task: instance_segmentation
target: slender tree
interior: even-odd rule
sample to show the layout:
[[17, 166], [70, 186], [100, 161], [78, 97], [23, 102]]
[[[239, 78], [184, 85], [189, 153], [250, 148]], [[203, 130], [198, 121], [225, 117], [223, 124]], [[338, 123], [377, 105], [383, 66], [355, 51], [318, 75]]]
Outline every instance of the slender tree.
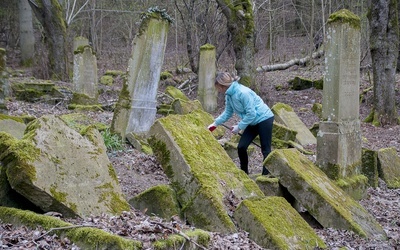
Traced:
[[367, 120], [371, 122], [376, 126], [394, 124], [398, 123], [395, 101], [395, 79], [399, 42], [399, 32], [397, 6], [397, 0], [371, 0], [370, 13], [369, 17], [371, 30], [370, 37], [370, 49], [372, 61], [373, 77], [373, 86], [374, 94], [373, 109]]
[[254, 74], [255, 72], [254, 57], [255, 59], [254, 30], [253, 4], [251, 0], [236, 1], [232, 0], [216, 0], [227, 20], [227, 28], [231, 35], [233, 43], [233, 47], [236, 58], [235, 68], [239, 76], [241, 76], [241, 82], [246, 85], [251, 87], [256, 84]]
[[30, 66], [33, 62], [34, 50], [35, 41], [33, 25], [32, 12], [31, 8], [27, 0], [18, 0], [19, 8], [19, 16], [20, 38], [20, 42], [21, 56], [22, 64], [26, 66]]
[[46, 38], [45, 40], [46, 44], [49, 49], [49, 66], [51, 78], [61, 80], [69, 80], [68, 69], [68, 64], [66, 44], [66, 38], [67, 30], [66, 23], [61, 6], [57, 0], [28, 0], [36, 17], [44, 28]]

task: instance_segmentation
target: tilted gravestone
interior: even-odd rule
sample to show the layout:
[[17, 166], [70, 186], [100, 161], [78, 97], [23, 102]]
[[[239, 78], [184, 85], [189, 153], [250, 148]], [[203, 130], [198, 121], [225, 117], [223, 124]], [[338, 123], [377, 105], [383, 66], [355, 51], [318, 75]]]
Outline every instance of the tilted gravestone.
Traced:
[[295, 149], [279, 149], [273, 151], [267, 158], [264, 163], [273, 176], [278, 178], [281, 185], [287, 188], [289, 192], [301, 205], [305, 207], [310, 214], [323, 226], [332, 228], [350, 230], [364, 237], [382, 239], [386, 239], [386, 233], [371, 214], [356, 201], [346, 193], [330, 179], [310, 160]]
[[379, 177], [381, 177], [385, 182], [388, 188], [397, 189], [395, 188], [400, 188], [400, 157], [399, 157], [395, 148], [386, 148], [378, 150], [377, 154], [378, 158], [378, 165]]
[[60, 118], [49, 115], [37, 119], [29, 124], [22, 140], [0, 140], [0, 148], [2, 152], [0, 156], [0, 161], [6, 172], [8, 181], [12, 189], [16, 191], [45, 212], [53, 211], [61, 213], [66, 217], [97, 215], [104, 213], [111, 214], [117, 214], [130, 209], [128, 203], [123, 196], [116, 174], [111, 163], [108, 158], [102, 136], [96, 129], [90, 127], [84, 132], [85, 136], [68, 127]]
[[303, 146], [308, 145], [315, 145], [317, 141], [315, 137], [311, 132], [305, 125], [290, 106], [286, 104], [280, 103], [276, 103], [272, 108], [273, 114], [274, 112], [276, 122], [284, 125], [292, 130], [296, 131], [296, 142]]
[[331, 179], [335, 180], [353, 178], [357, 177], [360, 181], [359, 186], [361, 190], [365, 188], [365, 183], [366, 178], [358, 178], [361, 174], [362, 155], [361, 132], [359, 115], [360, 51], [360, 21], [359, 17], [347, 10], [341, 10], [334, 13], [329, 16], [325, 46], [326, 52], [323, 96], [322, 119], [319, 125], [319, 131], [317, 135], [317, 164]]
[[164, 11], [156, 9], [151, 9], [144, 17], [140, 26], [139, 33], [134, 39], [133, 44], [132, 55], [129, 61], [127, 80], [123, 85], [118, 101], [116, 105], [112, 122], [112, 130], [123, 138], [130, 133], [144, 133], [148, 132], [156, 117], [157, 109], [157, 93], [166, 44], [168, 31], [170, 22], [169, 16]]
[[214, 46], [210, 44], [207, 44], [200, 47], [199, 73], [198, 75], [199, 81], [198, 91], [197, 98], [200, 102], [204, 110], [208, 112], [212, 112], [216, 111], [217, 107], [217, 93], [216, 89], [214, 85], [215, 81], [216, 69], [216, 50]]
[[[248, 231], [250, 237], [262, 246], [274, 249], [311, 249], [323, 243], [312, 229], [292, 207], [285, 199], [276, 197], [266, 198], [253, 180], [237, 167], [207, 128], [213, 120], [212, 116], [203, 110], [197, 110], [184, 115], [169, 115], [156, 121], [150, 131], [148, 140], [170, 181], [175, 191], [185, 219], [192, 225], [209, 231], [228, 232], [233, 232], [237, 230], [235, 224], [231, 218], [236, 204], [242, 201], [234, 215], [238, 227]], [[270, 210], [277, 211], [285, 211], [271, 214]]]
[[74, 52], [73, 87], [74, 85], [73, 92], [74, 90], [72, 101], [70, 101], [74, 104], [85, 105], [94, 105], [98, 104], [98, 78], [97, 61], [95, 53], [93, 51], [91, 46], [87, 45], [84, 45], [77, 48]]

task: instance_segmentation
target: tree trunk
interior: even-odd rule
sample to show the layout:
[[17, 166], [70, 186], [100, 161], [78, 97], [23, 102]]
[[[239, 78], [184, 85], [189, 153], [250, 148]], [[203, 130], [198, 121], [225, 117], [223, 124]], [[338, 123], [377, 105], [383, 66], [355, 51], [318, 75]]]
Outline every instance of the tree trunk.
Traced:
[[372, 62], [374, 88], [374, 94], [373, 109], [370, 116], [370, 121], [372, 121], [374, 125], [380, 126], [392, 124], [392, 125], [397, 123], [397, 115], [395, 103], [395, 78], [397, 59], [399, 53], [398, 49], [399, 37], [398, 19], [397, 12], [397, 0], [372, 0], [371, 4], [370, 25], [371, 29], [370, 40], [370, 47]]
[[251, 0], [236, 1], [230, 0], [216, 0], [227, 20], [227, 26], [228, 30], [231, 34], [233, 42], [233, 47], [236, 58], [235, 68], [238, 74], [241, 78], [241, 83], [251, 87], [255, 87], [255, 79], [254, 75], [255, 71], [254, 59], [255, 57], [254, 36], [254, 28], [253, 5]]
[[20, 38], [21, 62], [25, 66], [31, 66], [33, 62], [34, 52], [34, 46], [35, 42], [33, 26], [32, 11], [28, 1], [26, 0], [19, 0], [19, 16]]
[[68, 69], [68, 63], [66, 45], [66, 22], [63, 16], [63, 12], [58, 0], [40, 0], [34, 1], [28, 0], [37, 18], [42, 25], [44, 29], [46, 37], [45, 43], [49, 49], [49, 66], [51, 74], [51, 79], [64, 80], [69, 80]]

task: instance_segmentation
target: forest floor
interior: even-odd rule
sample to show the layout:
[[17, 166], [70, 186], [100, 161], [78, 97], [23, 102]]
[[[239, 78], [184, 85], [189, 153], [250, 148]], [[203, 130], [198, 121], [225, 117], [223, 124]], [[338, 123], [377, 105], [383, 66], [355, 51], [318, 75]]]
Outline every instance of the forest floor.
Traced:
[[[400, 221], [399, 204], [400, 190], [387, 188], [381, 180], [378, 188], [369, 188], [367, 197], [359, 202], [376, 218], [389, 237], [387, 241], [362, 238], [349, 231], [329, 228], [323, 228], [317, 223], [310, 223], [316, 232], [326, 243], [329, 249], [339, 249], [343, 247], [350, 249], [400, 249]], [[311, 67], [294, 66], [286, 70], [257, 74], [260, 95], [271, 108], [276, 102], [282, 102], [291, 106], [307, 127], [311, 127], [314, 123], [318, 122], [318, 118], [311, 110], [313, 103], [322, 103], [322, 91], [314, 88], [298, 91], [291, 90], [288, 81], [297, 76], [315, 80], [323, 77], [323, 61], [319, 60]], [[151, 249], [151, 242], [173, 232], [172, 228], [191, 228], [191, 226], [179, 221], [166, 221], [159, 218], [146, 216], [142, 212], [133, 208], [120, 216], [101, 216], [69, 221], [75, 224], [97, 227], [106, 231], [143, 242], [143, 249]], [[109, 158], [117, 173], [123, 193], [129, 199], [152, 186], [169, 182], [160, 165], [154, 156], [147, 155], [126, 144], [123, 150], [108, 152]], [[80, 249], [66, 239], [61, 239], [55, 236], [47, 235], [45, 230], [39, 228], [31, 230], [25, 227], [17, 227], [7, 224], [0, 224], [0, 249]], [[362, 121], [371, 110], [373, 90], [366, 91], [371, 85], [367, 73], [361, 73], [360, 93], [364, 96], [360, 105], [360, 116], [363, 141], [363, 147], [376, 150], [393, 146], [400, 153], [400, 144], [399, 140], [400, 126], [375, 127]], [[12, 99], [7, 104], [10, 115], [18, 115], [27, 114], [37, 117], [49, 114], [57, 115], [75, 112], [67, 108], [68, 98], [54, 105], [41, 101], [29, 103]], [[215, 232], [211, 233], [211, 242], [208, 249], [263, 249], [251, 240], [246, 232], [238, 231], [237, 233], [226, 235]], [[113, 86], [101, 86], [104, 90], [99, 100], [102, 104], [107, 105], [117, 100], [122, 81], [118, 80]], [[99, 112], [85, 112], [89, 117], [97, 121], [110, 125], [113, 115], [112, 110]], [[261, 153], [257, 151], [251, 155], [249, 168], [250, 174], [261, 173], [262, 160]], [[196, 78], [183, 88], [183, 92], [193, 100], [196, 96]], [[162, 90], [169, 84], [179, 86], [181, 82], [168, 80], [160, 83], [159, 102], [163, 99]], [[223, 109], [223, 96], [218, 96], [219, 108], [212, 116], [216, 117]], [[72, 83], [56, 82], [59, 87], [70, 87]], [[399, 106], [399, 81], [397, 81], [396, 102]], [[175, 78], [186, 79], [190, 75], [176, 75]], [[225, 137], [231, 136], [227, 130]], [[235, 118], [229, 124], [234, 124]], [[238, 165], [238, 159], [233, 160]]]

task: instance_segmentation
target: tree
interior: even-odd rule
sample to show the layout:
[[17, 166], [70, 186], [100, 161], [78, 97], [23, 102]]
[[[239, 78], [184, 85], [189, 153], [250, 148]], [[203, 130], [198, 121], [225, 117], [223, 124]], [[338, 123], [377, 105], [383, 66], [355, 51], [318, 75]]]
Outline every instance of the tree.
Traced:
[[370, 49], [372, 61], [373, 79], [374, 84], [373, 87], [374, 95], [373, 108], [369, 116], [366, 121], [372, 122], [376, 126], [392, 125], [398, 123], [395, 101], [395, 77], [398, 53], [399, 35], [397, 4], [397, 0], [371, 0], [370, 13], [369, 17], [371, 33], [370, 34]]
[[28, 0], [36, 17], [39, 21], [43, 27], [46, 37], [45, 42], [49, 50], [49, 65], [51, 76], [51, 78], [59, 80], [69, 80], [68, 67], [68, 61], [66, 45], [66, 41], [67, 27], [66, 23], [61, 6], [57, 0]]
[[253, 9], [253, 5], [251, 0], [236, 1], [230, 0], [216, 0], [227, 20], [227, 27], [228, 31], [231, 35], [236, 59], [235, 68], [237, 72], [237, 75], [241, 76], [241, 83], [251, 87], [255, 84], [255, 76], [254, 78], [255, 68], [254, 62], [255, 54], [255, 45]]
[[34, 33], [31, 7], [29, 5], [28, 1], [24, 0], [18, 0], [19, 8], [19, 16], [20, 38], [20, 42], [21, 56], [22, 64], [27, 66], [31, 65], [33, 61], [35, 40]]

